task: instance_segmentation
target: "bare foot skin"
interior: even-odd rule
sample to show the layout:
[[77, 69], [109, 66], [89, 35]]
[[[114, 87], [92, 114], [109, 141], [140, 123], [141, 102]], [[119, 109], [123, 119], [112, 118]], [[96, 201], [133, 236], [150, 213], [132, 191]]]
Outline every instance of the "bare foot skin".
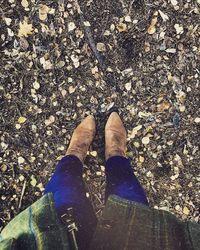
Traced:
[[83, 163], [90, 145], [91, 144], [95, 134], [96, 130], [96, 126], [94, 117], [91, 115], [89, 115], [82, 121], [74, 131], [71, 139], [70, 144], [67, 150], [66, 155], [74, 155], [78, 157], [82, 163]]
[[115, 112], [113, 112], [109, 117], [105, 127], [105, 156], [106, 160], [113, 156], [125, 156], [126, 150], [126, 137], [127, 137], [125, 128], [121, 119], [117, 113]]

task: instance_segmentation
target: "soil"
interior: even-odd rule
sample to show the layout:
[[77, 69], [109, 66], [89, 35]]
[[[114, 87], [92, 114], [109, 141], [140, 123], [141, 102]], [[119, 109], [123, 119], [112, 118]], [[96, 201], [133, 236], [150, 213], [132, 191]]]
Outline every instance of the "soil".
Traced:
[[147, 193], [151, 207], [169, 211], [181, 219], [199, 222], [199, 208], [200, 160], [200, 88], [199, 83], [200, 67], [200, 4], [199, 0], [162, 1], [122, 0], [110, 1], [106, 0], [56, 1], [30, 1], [0, 0], [0, 43], [1, 47], [0, 76], [0, 227], [1, 230], [12, 218], [42, 196], [45, 186], [53, 172], [57, 163], [65, 154], [73, 130], [86, 115], [94, 114], [97, 124], [97, 134], [88, 154], [84, 167], [84, 177], [90, 198], [98, 216], [100, 215], [104, 206], [105, 175], [104, 142], [104, 128], [107, 117], [112, 110], [118, 110], [125, 124], [128, 134], [127, 154], [133, 165], [135, 172]]

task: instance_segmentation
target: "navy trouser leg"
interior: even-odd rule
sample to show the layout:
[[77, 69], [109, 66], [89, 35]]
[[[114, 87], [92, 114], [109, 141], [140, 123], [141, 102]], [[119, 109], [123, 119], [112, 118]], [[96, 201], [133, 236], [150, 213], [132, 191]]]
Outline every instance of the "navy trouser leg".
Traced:
[[61, 216], [61, 215], [65, 214], [68, 208], [73, 207], [75, 212], [79, 228], [79, 232], [77, 236], [80, 249], [87, 249], [90, 240], [91, 240], [97, 221], [96, 217], [91, 204], [89, 200], [86, 196], [86, 192], [84, 183], [82, 177], [83, 166], [81, 162], [77, 157], [72, 155], [68, 155], [60, 160], [52, 177], [48, 183], [45, 190], [44, 194], [51, 192], [53, 193], [54, 200], [57, 213]]
[[113, 156], [107, 160], [106, 165], [105, 171], [106, 173], [106, 199], [107, 199], [109, 195], [114, 194], [119, 196], [122, 198], [141, 203], [148, 206], [148, 202], [144, 189], [143, 189], [135, 175], [134, 175], [132, 166], [131, 166], [130, 162], [127, 158], [119, 156]]

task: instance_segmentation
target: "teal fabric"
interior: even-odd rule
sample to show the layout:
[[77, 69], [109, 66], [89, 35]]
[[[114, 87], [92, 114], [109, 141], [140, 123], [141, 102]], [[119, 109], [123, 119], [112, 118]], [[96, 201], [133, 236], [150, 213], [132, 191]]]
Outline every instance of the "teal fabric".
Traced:
[[5, 227], [1, 233], [0, 242], [0, 249], [30, 249], [28, 250], [37, 249], [53, 249], [51, 250], [60, 249], [70, 249], [67, 236], [65, 225], [61, 223], [55, 211], [55, 209], [52, 194], [47, 194], [40, 199], [17, 216]]
[[[91, 241], [90, 250], [96, 250], [100, 249], [105, 250], [158, 250], [200, 250], [200, 225], [190, 222], [185, 222], [178, 220], [175, 216], [168, 212], [160, 210], [153, 209], [135, 202], [126, 200], [115, 195], [109, 196], [103, 214], [99, 221], [94, 235]], [[61, 222], [56, 213], [52, 194], [51, 193], [44, 196], [12, 220], [3, 230], [0, 237], [0, 250], [37, 249], [41, 250], [72, 249], [69, 245], [69, 240], [65, 224]]]
[[200, 225], [194, 223], [181, 221], [172, 214], [162, 210], [152, 209], [135, 202], [123, 199], [114, 195], [109, 197], [109, 198], [97, 227], [91, 246], [91, 248], [96, 250], [101, 249], [108, 250], [112, 249], [135, 250], [155, 250], [159, 249], [174, 250], [200, 250]]

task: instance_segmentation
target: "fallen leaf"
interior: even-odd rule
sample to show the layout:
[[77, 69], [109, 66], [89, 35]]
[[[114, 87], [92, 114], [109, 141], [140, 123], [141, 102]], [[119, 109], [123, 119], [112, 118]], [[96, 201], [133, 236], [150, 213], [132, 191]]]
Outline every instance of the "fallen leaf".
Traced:
[[163, 112], [169, 109], [170, 107], [170, 103], [169, 102], [165, 100], [166, 101], [164, 101], [161, 103], [157, 105], [157, 108], [158, 112]]
[[43, 23], [41, 23], [41, 25], [42, 29], [41, 27], [42, 32], [46, 33], [50, 32], [49, 27]]
[[175, 24], [174, 27], [176, 31], [177, 34], [182, 34], [184, 31], [183, 26], [179, 25], [180, 24]]
[[129, 138], [132, 138], [130, 139], [134, 138], [135, 138], [135, 137], [139, 131], [140, 130], [142, 129], [142, 125], [139, 125], [134, 128], [133, 129], [131, 132], [131, 135], [130, 133]]
[[12, 19], [10, 18], [4, 18], [5, 21], [7, 26], [11, 26], [10, 25], [12, 21]]
[[152, 116], [153, 115], [149, 112], [144, 112], [140, 111], [138, 114], [138, 115], [140, 118], [144, 118]]
[[127, 22], [131, 22], [132, 21], [130, 16], [125, 16], [125, 21]]
[[97, 50], [101, 52], [105, 52], [106, 50], [106, 48], [105, 44], [100, 42], [101, 43], [97, 43]]
[[121, 23], [117, 25], [117, 29], [120, 33], [123, 32], [127, 32], [128, 30], [127, 29], [127, 25], [125, 23]]
[[156, 30], [156, 26], [158, 19], [157, 17], [158, 13], [159, 12], [155, 12], [151, 21], [150, 25], [147, 30], [148, 34], [154, 34]]
[[36, 186], [37, 182], [37, 181], [33, 175], [32, 174], [30, 183], [34, 188]]
[[132, 83], [130, 82], [129, 82], [125, 84], [125, 89], [128, 91], [130, 91], [132, 87]]
[[176, 6], [178, 4], [177, 0], [171, 0], [171, 4], [174, 6]]
[[97, 151], [91, 151], [90, 154], [91, 155], [94, 157], [98, 156], [97, 155]]
[[189, 215], [190, 211], [187, 207], [185, 207], [183, 208], [183, 212], [185, 215]]
[[76, 87], [70, 86], [69, 85], [69, 89], [68, 89], [70, 94], [74, 93], [76, 89]]
[[181, 111], [179, 112], [184, 112], [186, 108], [184, 105], [180, 105], [179, 110]]
[[21, 3], [21, 5], [25, 8], [26, 8], [30, 5], [29, 4], [27, 0], [22, 0]]
[[7, 168], [8, 167], [4, 164], [1, 165], [1, 170], [2, 172], [6, 172]]
[[18, 122], [19, 124], [23, 124], [26, 120], [26, 118], [21, 116], [21, 117], [18, 118]]
[[158, 10], [159, 13], [164, 22], [170, 19], [169, 18], [165, 13], [164, 13], [160, 10]]
[[176, 53], [176, 49], [174, 48], [169, 48], [165, 50], [167, 53], [172, 53], [172, 54]]
[[27, 20], [25, 18], [22, 23], [21, 21], [19, 25], [18, 36], [21, 37], [27, 37], [32, 34], [33, 30], [32, 24], [28, 24]]
[[146, 160], [145, 159], [143, 156], [139, 156], [139, 162], [142, 163]]
[[13, 37], [14, 36], [14, 32], [9, 28], [7, 28], [8, 34], [9, 36]]
[[47, 19], [47, 15], [49, 12], [50, 8], [46, 5], [40, 4], [39, 9], [39, 19], [43, 21]]
[[45, 120], [45, 125], [48, 126], [55, 122], [55, 118], [52, 114], [48, 119]]
[[40, 88], [40, 85], [36, 80], [33, 84], [33, 88], [37, 90]]
[[45, 70], [53, 69], [52, 68], [53, 66], [50, 60], [45, 60], [45, 59], [43, 56], [41, 59], [40, 57], [40, 62]]
[[156, 32], [156, 28], [157, 27], [150, 25], [147, 31], [149, 35], [150, 34], [154, 34]]
[[73, 22], [69, 22], [68, 25], [68, 30], [69, 32], [73, 31], [76, 27], [75, 23]]
[[142, 143], [145, 145], [149, 144], [150, 140], [149, 137], [143, 137], [142, 139]]
[[84, 21], [83, 24], [84, 22], [84, 26], [88, 27], [92, 26], [91, 25], [89, 21]]
[[196, 123], [200, 123], [200, 117], [196, 117], [194, 121]]
[[21, 125], [20, 124], [16, 124], [15, 127], [15, 128], [19, 130], [21, 127]]
[[25, 160], [23, 157], [19, 156], [18, 159], [18, 164], [22, 164], [26, 161]]

